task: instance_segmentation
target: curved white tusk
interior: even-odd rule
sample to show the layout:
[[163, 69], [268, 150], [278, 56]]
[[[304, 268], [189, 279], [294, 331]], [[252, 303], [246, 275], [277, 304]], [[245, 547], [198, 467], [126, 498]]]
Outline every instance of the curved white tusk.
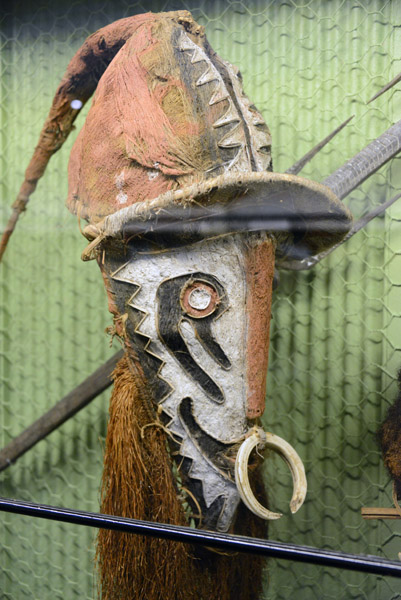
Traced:
[[278, 436], [268, 432], [259, 427], [255, 427], [250, 431], [251, 435], [241, 444], [236, 458], [235, 469], [235, 478], [238, 491], [242, 500], [249, 510], [261, 518], [268, 520], [274, 520], [280, 518], [283, 514], [273, 512], [262, 506], [256, 499], [249, 483], [248, 468], [249, 457], [253, 449], [258, 446], [262, 449], [266, 446], [271, 448], [280, 454], [290, 468], [293, 480], [293, 495], [290, 504], [290, 509], [293, 514], [302, 506], [306, 495], [307, 485], [305, 472], [303, 464], [299, 456], [289, 443]]

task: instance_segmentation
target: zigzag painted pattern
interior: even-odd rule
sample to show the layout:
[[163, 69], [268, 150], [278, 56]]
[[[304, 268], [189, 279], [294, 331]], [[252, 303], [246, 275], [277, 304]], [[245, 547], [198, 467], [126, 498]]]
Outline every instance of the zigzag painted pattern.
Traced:
[[[249, 152], [252, 154], [257, 170], [263, 171], [271, 169], [271, 138], [270, 133], [262, 116], [244, 93], [239, 73], [228, 61], [221, 61], [225, 67], [241, 111], [241, 115], [237, 110], [222, 77], [206, 53], [185, 34], [181, 33], [179, 49], [185, 52], [191, 52], [191, 63], [195, 64], [203, 61], [207, 64], [205, 71], [196, 81], [197, 87], [210, 83], [215, 83], [209, 102], [210, 106], [224, 100], [228, 101], [228, 107], [226, 111], [213, 125], [214, 130], [233, 123], [233, 128], [218, 141], [218, 146], [223, 149], [238, 148], [236, 156], [224, 165], [226, 172], [232, 171], [234, 166], [242, 170], [250, 170]], [[247, 148], [244, 139], [244, 126], [248, 127], [250, 148]]]
[[[191, 465], [188, 473], [190, 477], [201, 481], [203, 494], [207, 508], [220, 496], [237, 495], [235, 485], [223, 478], [206, 460], [188, 436], [177, 414], [177, 407], [182, 399], [178, 389], [161, 374], [166, 363], [161, 356], [151, 350], [150, 345], [156, 340], [143, 329], [147, 319], [151, 317], [148, 311], [134, 302], [134, 300], [142, 290], [142, 286], [125, 277], [120, 274], [128, 263], [126, 263], [111, 275], [112, 279], [116, 282], [135, 286], [135, 290], [126, 303], [130, 308], [141, 315], [139, 321], [134, 328], [135, 334], [145, 340], [142, 350], [159, 363], [156, 375], [163, 383], [168, 385], [169, 389], [157, 402], [163, 407], [163, 411], [171, 420], [165, 425], [177, 442], [181, 442], [179, 452], [181, 456], [192, 460]], [[207, 471], [207, 477], [204, 476]]]

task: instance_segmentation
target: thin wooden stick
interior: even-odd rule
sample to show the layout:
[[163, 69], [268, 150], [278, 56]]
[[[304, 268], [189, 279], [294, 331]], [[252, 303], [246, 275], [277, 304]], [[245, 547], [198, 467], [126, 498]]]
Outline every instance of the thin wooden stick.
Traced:
[[[398, 501], [395, 482], [393, 480], [392, 497], [395, 508], [379, 507], [366, 507], [361, 509], [361, 514], [364, 519], [401, 519], [401, 509]], [[401, 554], [399, 552], [399, 557]]]
[[300, 159], [289, 168], [284, 173], [291, 174], [298, 174], [311, 159], [328, 143], [355, 117], [352, 115], [327, 136], [316, 145], [307, 153]]
[[120, 350], [73, 390], [63, 398], [51, 409], [21, 433], [0, 451], [0, 471], [5, 469], [36, 444], [42, 440], [66, 421], [87, 405], [95, 398], [112, 384], [111, 375], [118, 361], [122, 358], [124, 351]]
[[390, 89], [401, 80], [401, 73], [398, 74], [398, 75], [394, 77], [391, 81], [378, 91], [367, 103], [368, 104], [375, 100], [376, 99], [384, 93]]

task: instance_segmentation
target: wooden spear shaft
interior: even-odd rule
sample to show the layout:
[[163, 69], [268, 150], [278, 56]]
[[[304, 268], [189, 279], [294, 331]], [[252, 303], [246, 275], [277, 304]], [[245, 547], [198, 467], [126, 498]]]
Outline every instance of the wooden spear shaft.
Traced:
[[102, 365], [73, 390], [58, 402], [45, 414], [37, 420], [14, 439], [0, 451], [0, 471], [5, 469], [36, 444], [47, 436], [88, 404], [97, 396], [112, 384], [111, 375], [118, 361], [122, 358], [124, 351], [120, 350]]

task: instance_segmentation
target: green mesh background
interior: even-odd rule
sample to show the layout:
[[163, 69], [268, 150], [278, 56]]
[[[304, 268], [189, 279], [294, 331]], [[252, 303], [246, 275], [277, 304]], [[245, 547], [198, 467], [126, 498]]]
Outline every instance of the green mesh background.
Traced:
[[[368, 106], [365, 101], [401, 70], [400, 2], [343, 0], [219, 2], [215, 1], [164, 2], [15, 0], [0, 13], [1, 227], [5, 223], [54, 93], [69, 60], [88, 34], [116, 19], [141, 12], [188, 8], [205, 29], [215, 51], [241, 68], [247, 92], [264, 115], [273, 135], [275, 171], [283, 171], [352, 113], [356, 118], [301, 174], [321, 180], [401, 116], [401, 85]], [[270, 538], [349, 552], [376, 554], [396, 559], [401, 547], [401, 523], [394, 521], [362, 521], [361, 506], [391, 506], [391, 488], [375, 443], [375, 431], [396, 394], [395, 375], [401, 364], [401, 202], [310, 272], [283, 272], [275, 297], [265, 426], [292, 443], [305, 462], [310, 492], [304, 507], [294, 517], [288, 514], [270, 526]], [[12, 239], [0, 272], [1, 326], [0, 367], [0, 446], [4, 445], [115, 352], [103, 331], [109, 323], [104, 290], [96, 265], [79, 261], [85, 242], [64, 205], [67, 190], [66, 167], [74, 133], [61, 152], [55, 155]], [[95, 598], [93, 570], [94, 532], [83, 528], [1, 513], [0, 518], [0, 600]], [[0, 495], [87, 510], [97, 510], [108, 402], [107, 392], [0, 475]], [[266, 561], [266, 584], [262, 599], [401, 599], [400, 580], [271, 560]], [[394, 194], [401, 185], [400, 158], [362, 185], [346, 202], [357, 217]], [[271, 457], [265, 464], [272, 505], [285, 511], [292, 490], [289, 475], [278, 459]]]

